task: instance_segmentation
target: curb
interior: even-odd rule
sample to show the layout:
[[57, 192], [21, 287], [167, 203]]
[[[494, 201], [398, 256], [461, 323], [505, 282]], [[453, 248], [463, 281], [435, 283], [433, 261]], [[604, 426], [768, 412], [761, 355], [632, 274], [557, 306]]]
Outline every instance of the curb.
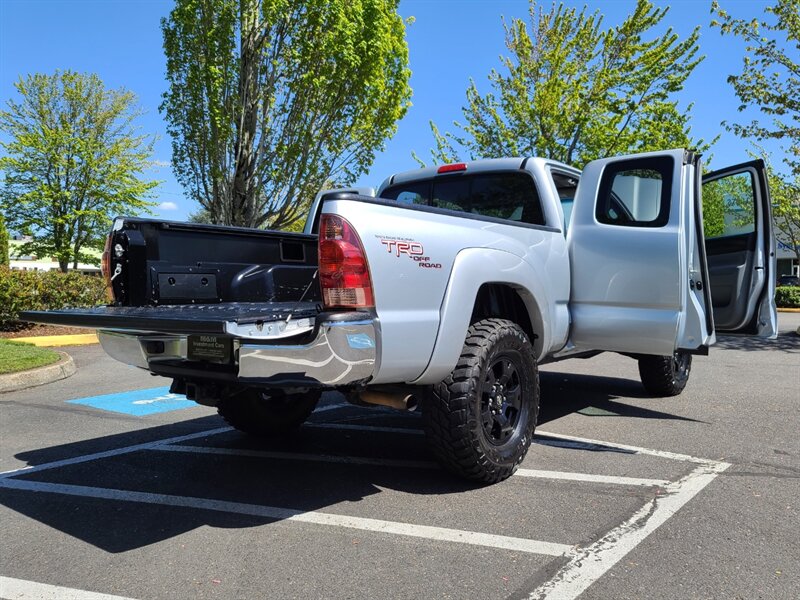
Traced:
[[76, 372], [76, 367], [71, 356], [64, 352], [58, 351], [62, 358], [56, 363], [37, 368], [15, 373], [0, 375], [0, 393], [16, 391], [49, 383], [70, 377]]
[[800, 313], [800, 308], [777, 308], [778, 313], [779, 312], [792, 313]]
[[93, 344], [98, 343], [98, 339], [95, 333], [89, 334], [80, 334], [52, 336], [37, 336], [14, 338], [8, 338], [12, 341], [29, 343], [39, 347], [51, 347], [72, 346]]

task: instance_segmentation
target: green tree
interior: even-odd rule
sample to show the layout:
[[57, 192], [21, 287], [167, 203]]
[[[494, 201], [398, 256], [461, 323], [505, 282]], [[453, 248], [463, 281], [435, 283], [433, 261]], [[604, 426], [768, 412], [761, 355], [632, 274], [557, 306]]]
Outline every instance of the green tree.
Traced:
[[187, 216], [187, 220], [189, 223], [204, 224], [215, 224], [209, 212], [205, 208], [201, 208]]
[[9, 266], [10, 262], [9, 251], [9, 237], [7, 229], [6, 229], [4, 216], [0, 213], [0, 266]]
[[796, 259], [800, 264], [800, 175], [795, 175], [791, 178], [782, 175], [771, 169], [768, 177], [773, 208], [773, 217], [776, 239], [785, 245], [795, 254]]
[[618, 26], [603, 30], [603, 15], [554, 4], [547, 12], [530, 0], [529, 23], [517, 18], [503, 23], [510, 56], [501, 58], [502, 72], [493, 70], [488, 77], [493, 91], [482, 96], [473, 80], [466, 92], [467, 104], [462, 109], [466, 121], [453, 123], [460, 132], [441, 134], [435, 124], [430, 123], [437, 147], [430, 152], [435, 162], [453, 162], [463, 149], [471, 158], [533, 155], [551, 158], [580, 166], [592, 159], [619, 154], [685, 146], [704, 149], [709, 146], [690, 138], [689, 111], [680, 110], [671, 95], [683, 88], [683, 83], [703, 57], [698, 57], [698, 29], [682, 41], [670, 28], [660, 36], [652, 32], [661, 22], [669, 8], [657, 9], [648, 0], [639, 0], [634, 11]]
[[785, 161], [793, 170], [795, 177], [800, 176], [800, 0], [777, 0], [776, 5], [765, 8], [770, 20], [753, 19], [749, 20], [733, 18], [716, 1], [712, 3], [712, 12], [718, 18], [712, 21], [712, 25], [718, 27], [722, 35], [732, 35], [743, 39], [747, 43], [741, 73], [728, 76], [728, 80], [740, 101], [739, 112], [751, 107], [756, 108], [767, 118], [766, 122], [753, 119], [750, 123], [725, 123], [729, 129], [744, 138], [753, 138], [757, 140], [779, 140], [789, 144], [784, 149], [787, 153]]
[[135, 96], [127, 90], [107, 90], [96, 75], [57, 70], [53, 75], [35, 74], [19, 79], [15, 85], [21, 99], [8, 101], [6, 110], [0, 111], [0, 128], [10, 140], [0, 143], [6, 154], [0, 158], [0, 170], [4, 175], [0, 198], [0, 208], [5, 213], [9, 229], [33, 235], [33, 240], [19, 247], [20, 253], [55, 257], [62, 271], [79, 262], [98, 262], [83, 250], [90, 248], [101, 249], [113, 215], [137, 213], [152, 204], [144, 200], [158, 183], [140, 178], [150, 164], [153, 140], [138, 133]]
[[752, 227], [755, 218], [750, 173], [741, 173], [736, 175], [712, 181], [703, 185], [702, 194], [704, 235], [708, 238], [730, 235], [741, 228]]
[[189, 196], [211, 215], [212, 222], [242, 226], [283, 228], [304, 216], [301, 209], [328, 179], [346, 186], [364, 172], [409, 106], [410, 90], [405, 24], [396, 12], [397, 0], [179, 0], [162, 24], [169, 87], [161, 105], [173, 143], [173, 170]]

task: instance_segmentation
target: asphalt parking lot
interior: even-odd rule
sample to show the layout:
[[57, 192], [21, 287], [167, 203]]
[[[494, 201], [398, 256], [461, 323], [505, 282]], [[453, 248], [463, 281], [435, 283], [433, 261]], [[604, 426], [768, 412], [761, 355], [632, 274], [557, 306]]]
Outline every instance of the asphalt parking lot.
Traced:
[[724, 337], [708, 357], [696, 357], [688, 387], [678, 398], [650, 398], [643, 393], [634, 361], [611, 354], [542, 367], [542, 410], [536, 441], [516, 476], [488, 488], [465, 483], [438, 469], [427, 451], [417, 415], [348, 406], [338, 394], [327, 394], [308, 424], [293, 438], [260, 443], [227, 428], [211, 409], [186, 403], [164, 391], [169, 382], [109, 360], [96, 345], [69, 349], [79, 369], [71, 379], [1, 396], [0, 509], [0, 598], [152, 599], [223, 598], [791, 598], [800, 597], [800, 337], [800, 314], [780, 313], [781, 336], [770, 342]]

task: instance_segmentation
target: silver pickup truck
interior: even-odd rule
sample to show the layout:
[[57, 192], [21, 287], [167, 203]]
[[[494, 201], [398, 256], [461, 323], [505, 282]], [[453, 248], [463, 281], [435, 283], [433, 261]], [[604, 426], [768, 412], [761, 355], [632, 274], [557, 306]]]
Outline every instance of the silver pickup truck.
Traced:
[[[265, 436], [283, 434], [300, 425], [311, 413], [323, 390], [340, 390], [354, 403], [420, 410], [432, 450], [445, 467], [465, 477], [493, 483], [511, 475], [523, 459], [532, 440], [539, 407], [538, 364], [610, 351], [637, 359], [643, 385], [652, 395], [679, 395], [689, 378], [692, 354], [706, 354], [718, 332], [774, 337], [777, 331], [774, 298], [775, 250], [764, 164], [757, 160], [703, 176], [698, 154], [675, 150], [592, 161], [582, 170], [542, 158], [510, 158], [444, 165], [392, 175], [376, 190], [330, 190], [317, 195], [303, 235], [129, 218], [116, 218], [103, 258], [113, 300], [109, 306], [24, 314], [29, 321], [96, 327], [102, 347], [117, 360], [173, 379], [172, 389], [202, 404], [214, 406], [231, 425], [247, 433]], [[706, 198], [706, 226], [712, 237], [705, 238], [701, 192]]]

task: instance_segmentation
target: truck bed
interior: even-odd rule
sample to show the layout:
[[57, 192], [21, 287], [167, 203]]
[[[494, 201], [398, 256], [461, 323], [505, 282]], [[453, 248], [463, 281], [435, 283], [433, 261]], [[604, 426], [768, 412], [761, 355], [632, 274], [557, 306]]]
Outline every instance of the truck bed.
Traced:
[[109, 306], [26, 312], [20, 318], [33, 322], [121, 331], [173, 334], [225, 334], [244, 338], [265, 340], [286, 337], [312, 328], [305, 320], [312, 319], [320, 312], [320, 292], [317, 277], [317, 236], [313, 235], [133, 218], [117, 218], [109, 238], [107, 248], [114, 300]]

